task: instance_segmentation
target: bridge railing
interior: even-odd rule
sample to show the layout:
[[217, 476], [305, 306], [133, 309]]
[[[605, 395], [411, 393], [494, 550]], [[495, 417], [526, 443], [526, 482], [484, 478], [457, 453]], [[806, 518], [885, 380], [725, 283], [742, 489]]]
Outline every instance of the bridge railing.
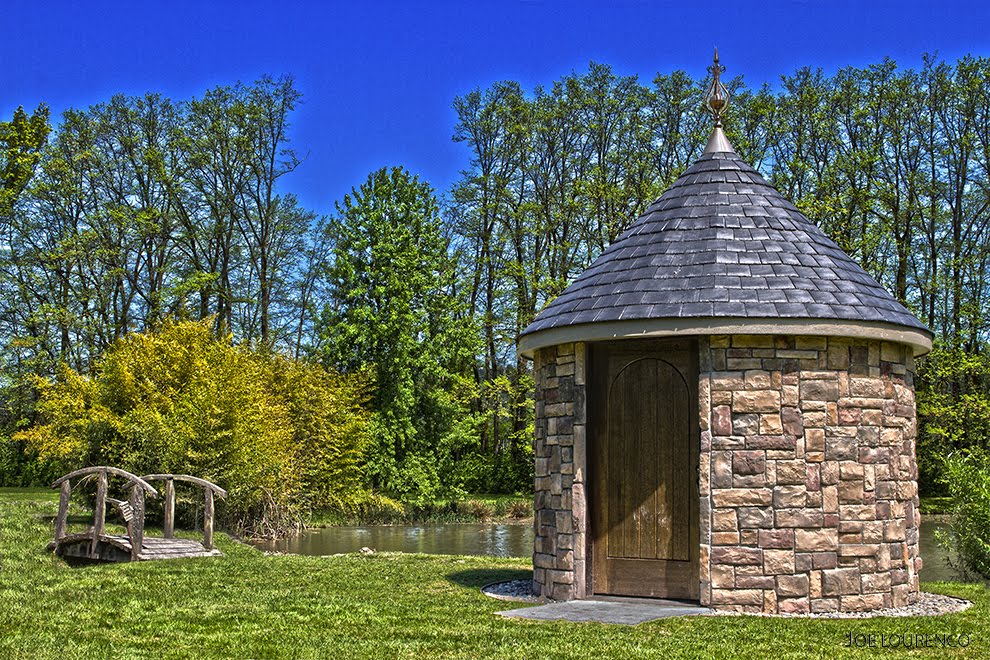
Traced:
[[108, 480], [110, 476], [121, 477], [130, 483], [130, 494], [127, 502], [112, 500], [123, 513], [127, 527], [132, 559], [136, 560], [143, 546], [144, 526], [145, 496], [157, 498], [157, 491], [144, 479], [124, 470], [107, 466], [94, 466], [73, 471], [54, 481], [52, 487], [60, 487], [59, 507], [55, 525], [55, 542], [57, 543], [67, 536], [68, 512], [73, 480], [94, 476], [97, 478], [97, 485], [93, 524], [90, 530], [91, 545], [90, 554], [96, 557], [98, 544], [105, 531]]
[[174, 530], [175, 488], [174, 482], [178, 481], [191, 483], [202, 487], [204, 491], [204, 513], [203, 526], [204, 536], [203, 545], [206, 550], [212, 550], [214, 546], [214, 495], [224, 499], [227, 495], [227, 491], [213, 483], [206, 480], [188, 475], [167, 473], [165, 474], [149, 474], [140, 478], [147, 482], [154, 481], [165, 481], [165, 492], [163, 534], [164, 538], [174, 538]]

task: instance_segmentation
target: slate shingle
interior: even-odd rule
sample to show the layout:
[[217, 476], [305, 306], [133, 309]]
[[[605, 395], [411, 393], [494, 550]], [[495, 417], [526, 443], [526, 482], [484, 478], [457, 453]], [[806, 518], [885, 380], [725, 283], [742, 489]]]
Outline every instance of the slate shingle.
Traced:
[[731, 151], [704, 154], [560, 295], [543, 309], [523, 335], [562, 326], [619, 320], [666, 318], [748, 318], [831, 319], [884, 321], [927, 332], [927, 328], [752, 168]]

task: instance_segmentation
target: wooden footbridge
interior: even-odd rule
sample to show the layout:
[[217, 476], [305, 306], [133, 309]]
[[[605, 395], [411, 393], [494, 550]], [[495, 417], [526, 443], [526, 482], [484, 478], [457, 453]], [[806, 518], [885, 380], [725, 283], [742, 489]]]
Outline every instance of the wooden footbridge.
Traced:
[[[227, 494], [225, 490], [206, 480], [182, 474], [151, 474], [140, 477], [124, 470], [106, 466], [96, 466], [73, 471], [55, 481], [52, 486], [60, 488], [60, 497], [54, 537], [48, 547], [60, 556], [80, 560], [118, 562], [217, 556], [222, 553], [214, 547], [214, 496], [224, 498]], [[174, 537], [175, 482], [183, 482], [202, 487], [204, 494], [203, 541]], [[85, 532], [67, 533], [69, 502], [75, 480], [75, 487], [96, 478], [96, 496], [92, 524]], [[145, 497], [157, 498], [158, 492], [150, 482], [163, 481], [165, 486], [163, 537], [145, 536]], [[106, 510], [108, 506], [114, 506], [126, 523], [127, 535], [109, 533], [106, 529]], [[129, 495], [128, 500], [118, 500], [108, 497], [108, 483], [110, 476], [124, 479]]]

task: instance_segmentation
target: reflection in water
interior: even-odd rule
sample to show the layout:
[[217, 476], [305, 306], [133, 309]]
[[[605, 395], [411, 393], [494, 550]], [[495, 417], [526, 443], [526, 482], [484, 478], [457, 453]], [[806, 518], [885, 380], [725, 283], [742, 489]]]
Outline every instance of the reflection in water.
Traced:
[[374, 526], [344, 526], [321, 529], [279, 541], [258, 543], [262, 549], [305, 555], [323, 555], [356, 552], [365, 546], [379, 551], [396, 551], [412, 553], [501, 556], [506, 557], [530, 557], [533, 551], [533, 530], [530, 524], [473, 524], [449, 524]]
[[[345, 526], [320, 529], [276, 542], [261, 542], [256, 544], [263, 549], [305, 555], [324, 555], [357, 552], [364, 546], [380, 551], [396, 551], [414, 553], [468, 555], [483, 555], [509, 557], [530, 557], [533, 550], [533, 530], [530, 524], [475, 524], [451, 524], [372, 526]], [[944, 523], [923, 520], [920, 532], [920, 550], [924, 565], [920, 575], [923, 581], [952, 581], [960, 579], [947, 564], [945, 551], [935, 541], [934, 532], [944, 527]]]
[[945, 529], [945, 523], [923, 519], [920, 526], [919, 549], [924, 564], [919, 576], [922, 581], [960, 581], [960, 576], [948, 564], [946, 550], [939, 545], [935, 538], [935, 531]]

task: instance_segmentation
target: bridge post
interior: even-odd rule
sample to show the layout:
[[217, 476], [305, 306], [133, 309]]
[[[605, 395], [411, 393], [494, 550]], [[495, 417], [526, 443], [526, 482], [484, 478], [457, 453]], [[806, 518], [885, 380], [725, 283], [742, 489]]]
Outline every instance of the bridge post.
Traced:
[[142, 487], [137, 484], [132, 486], [130, 493], [130, 504], [132, 511], [132, 519], [128, 525], [128, 529], [131, 545], [131, 560], [137, 561], [142, 550], [143, 542], [145, 519], [145, 496]]
[[97, 555], [97, 551], [100, 538], [104, 533], [105, 529], [105, 515], [107, 491], [107, 482], [108, 478], [106, 469], [101, 469], [98, 474], [97, 490], [94, 511], [94, 520], [93, 533], [91, 547], [91, 555], [95, 558]]
[[174, 538], [174, 520], [175, 498], [175, 489], [173, 479], [167, 479], [166, 484], [166, 490], [164, 506], [164, 515], [163, 534], [164, 538], [169, 539]]
[[55, 525], [55, 542], [61, 540], [66, 534], [68, 510], [71, 491], [71, 483], [67, 480], [61, 483], [60, 492], [59, 507]]
[[214, 539], [214, 494], [212, 488], [204, 488], [205, 494], [204, 519], [204, 546], [206, 550], [212, 550]]

